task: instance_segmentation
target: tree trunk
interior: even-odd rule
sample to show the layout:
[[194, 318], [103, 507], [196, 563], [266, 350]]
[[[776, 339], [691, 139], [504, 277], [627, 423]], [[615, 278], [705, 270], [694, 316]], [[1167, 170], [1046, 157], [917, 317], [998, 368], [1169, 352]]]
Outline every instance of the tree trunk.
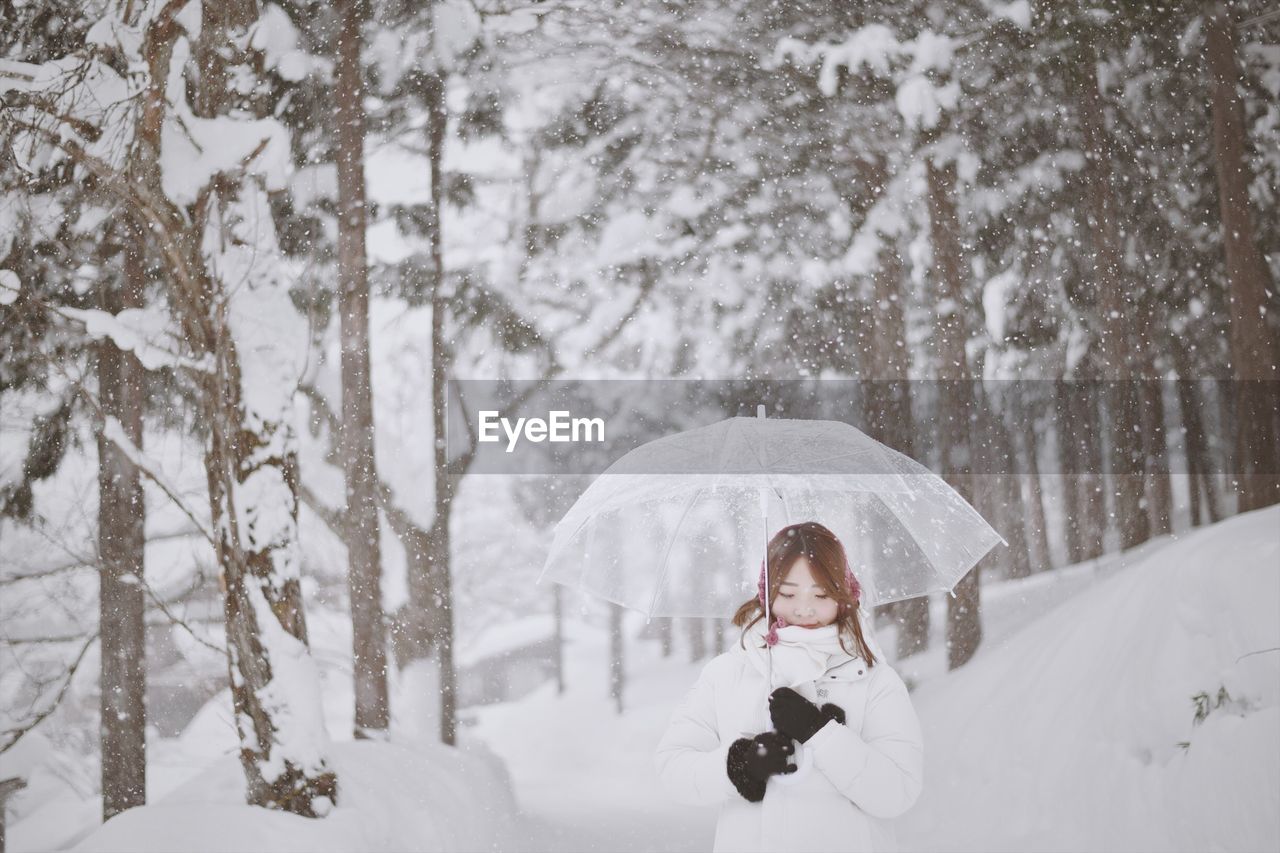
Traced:
[[657, 631], [659, 639], [661, 655], [664, 658], [669, 658], [673, 651], [673, 644], [674, 640], [673, 631], [673, 620], [669, 618], [659, 618], [657, 626]]
[[560, 584], [553, 584], [553, 620], [555, 644], [554, 649], [554, 669], [557, 695], [563, 695], [565, 691], [564, 662], [564, 635], [563, 592]]
[[[958, 220], [954, 201], [955, 163], [940, 165], [930, 158], [927, 165], [928, 199], [931, 228], [934, 278], [938, 301], [935, 335], [939, 362], [939, 438], [944, 476], [971, 505], [976, 497], [972, 477], [970, 420], [974, 413], [973, 389], [966, 354], [967, 333], [963, 316], [965, 266], [961, 251]], [[976, 651], [982, 639], [979, 580], [985, 558], [957, 584], [947, 603], [947, 648], [949, 669], [955, 669], [968, 661]]]
[[1005, 414], [1009, 404], [1009, 394], [1019, 392], [1014, 384], [1010, 390], [988, 399], [987, 409], [992, 430], [990, 438], [996, 452], [995, 466], [987, 469], [995, 476], [1003, 526], [1002, 532], [1008, 542], [1009, 577], [1021, 578], [1031, 574], [1031, 561], [1027, 534], [1028, 510], [1022, 494], [1020, 471], [1022, 467]]
[[1084, 534], [1086, 496], [1082, 481], [1077, 450], [1079, 445], [1076, 394], [1077, 383], [1064, 380], [1055, 384], [1054, 412], [1058, 427], [1056, 431], [1059, 481], [1062, 485], [1064, 532], [1067, 565], [1075, 564], [1084, 559]]
[[369, 336], [369, 292], [365, 248], [366, 200], [363, 158], [365, 135], [361, 52], [364, 0], [343, 0], [339, 10], [342, 32], [338, 39], [336, 86], [337, 118], [335, 134], [338, 181], [338, 269], [342, 396], [341, 447], [346, 485], [345, 541], [348, 553], [348, 583], [353, 634], [354, 724], [356, 737], [385, 732], [389, 725], [386, 644], [380, 585], [380, 549]]
[[[104, 820], [132, 807], [144, 805], [146, 797], [145, 608], [143, 583], [145, 539], [145, 505], [139, 471], [115, 443], [99, 432], [99, 519], [101, 680], [100, 685], [101, 784]], [[103, 417], [115, 419], [126, 438], [139, 450], [143, 444], [144, 375], [142, 365], [132, 353], [120, 351], [108, 338], [98, 344], [98, 383]], [[124, 217], [123, 279], [119, 286], [110, 281], [102, 289], [101, 309], [113, 313], [144, 306], [144, 234], [129, 217]]]
[[[999, 442], [992, 412], [993, 403], [987, 396], [986, 383], [979, 379], [972, 382], [972, 416], [970, 420], [970, 477], [974, 506], [984, 518], [1004, 536], [1009, 527], [1009, 508], [1004, 502], [1003, 465], [999, 457]], [[1012, 577], [1012, 537], [1007, 537], [1011, 547], [995, 549], [983, 562], [983, 570], [999, 578]], [[981, 376], [983, 369], [980, 356], [974, 374]]]
[[[1165, 415], [1164, 410], [1164, 382], [1153, 378], [1141, 383], [1144, 396], [1144, 429], [1148, 478], [1147, 492], [1150, 530], [1153, 535], [1172, 533], [1172, 488], [1170, 477]], [[1154, 377], [1154, 369], [1147, 372]]]
[[[902, 292], [903, 266], [893, 235], [880, 235], [885, 244], [873, 280], [873, 299], [868, 311], [864, 336], [870, 340], [870, 359], [865, 372], [863, 420], [871, 437], [913, 458], [915, 454], [910, 392], [910, 352], [907, 346]], [[889, 604], [890, 615], [897, 627], [897, 660], [927, 649], [930, 627], [930, 607], [927, 595]]]
[[1080, 67], [1073, 76], [1077, 87], [1078, 110], [1086, 157], [1085, 177], [1090, 199], [1088, 229], [1094, 239], [1090, 256], [1101, 321], [1100, 336], [1111, 443], [1111, 492], [1114, 514], [1119, 527], [1121, 547], [1127, 549], [1143, 542], [1148, 536], [1147, 516], [1142, 505], [1144, 481], [1139, 401], [1133, 379], [1139, 373], [1131, 335], [1134, 310], [1132, 298], [1133, 285], [1125, 277], [1121, 254], [1121, 236], [1114, 193], [1111, 140], [1106, 129], [1101, 88], [1094, 49], [1091, 44], [1082, 48]]
[[[211, 430], [206, 462], [218, 562], [222, 577], [231, 689], [249, 803], [309, 816], [325, 814], [337, 800], [337, 781], [324, 760], [328, 740], [320, 710], [320, 678], [308, 647], [300, 580], [300, 553], [297, 522], [298, 486], [292, 403], [300, 366], [291, 361], [305, 338], [305, 327], [293, 307], [285, 281], [271, 265], [279, 253], [266, 194], [256, 179], [224, 175], [215, 181], [193, 218], [202, 229], [192, 244], [197, 255], [190, 271], [202, 281], [197, 294], [183, 293], [179, 305], [194, 315], [191, 322], [207, 330], [205, 342], [215, 362], [206, 379], [202, 404]], [[245, 34], [258, 15], [256, 2], [205, 4], [194, 64], [201, 70], [195, 86], [196, 107], [205, 115], [223, 117], [251, 106], [258, 116], [268, 115], [269, 105], [231, 91], [231, 81], [252, 73], [255, 58], [227, 47], [249, 42]], [[294, 703], [313, 703], [315, 708], [290, 710]], [[235, 280], [221, 281], [228, 270]]]
[[707, 653], [706, 633], [708, 620], [701, 618], [691, 618], [686, 620], [689, 642], [689, 658], [691, 662], [696, 662], [706, 657]]
[[436, 581], [435, 602], [439, 610], [440, 630], [436, 641], [440, 664], [441, 740], [451, 746], [456, 743], [456, 676], [453, 660], [453, 615], [451, 587], [451, 555], [450, 526], [454, 480], [448, 469], [447, 449], [444, 443], [446, 377], [452, 361], [450, 348], [445, 338], [445, 318], [449, 302], [446, 291], [442, 247], [443, 182], [442, 157], [448, 116], [445, 100], [445, 79], [441, 73], [429, 73], [425, 82], [429, 115], [427, 126], [427, 146], [430, 168], [430, 201], [432, 212], [431, 256], [433, 285], [431, 291], [432, 321], [431, 329], [432, 399], [435, 477], [435, 511], [432, 528], [432, 574]]
[[1245, 511], [1280, 502], [1280, 477], [1274, 421], [1275, 398], [1265, 381], [1280, 379], [1274, 340], [1265, 318], [1266, 292], [1270, 285], [1270, 275], [1257, 243], [1248, 189], [1254, 180], [1247, 154], [1243, 104], [1237, 89], [1241, 76], [1238, 60], [1235, 28], [1227, 3], [1212, 2], [1206, 17], [1207, 58], [1211, 81], [1215, 160], [1227, 271], [1230, 312], [1230, 352], [1233, 377], [1238, 381], [1236, 423], [1236, 476], [1239, 492], [1238, 510]]
[[[234, 333], [221, 337], [216, 354], [216, 372], [209, 384], [204, 405], [213, 414], [207, 464], [218, 559], [225, 591], [224, 604], [233, 702], [242, 745], [241, 759], [249, 784], [248, 802], [310, 816], [323, 814], [336, 799], [336, 779], [319, 756], [327, 741], [318, 707], [306, 714], [288, 713], [281, 703], [320, 702], [318, 671], [309, 653], [300, 582], [296, 448], [288, 395], [276, 400], [277, 409], [249, 405], [243, 390], [241, 353]], [[209, 226], [230, 241], [256, 250], [264, 242], [239, 224], [254, 219], [247, 211], [267, 209], [265, 195], [247, 202], [232, 194], [217, 200]], [[266, 311], [252, 313], [265, 317], [289, 306], [287, 293], [281, 292]], [[262, 363], [243, 366], [257, 375], [281, 373]], [[264, 359], [263, 341], [249, 342], [244, 352], [256, 351], [255, 360]], [[229, 325], [224, 311], [213, 307], [223, 329]], [[225, 305], [221, 282], [215, 282], [219, 296], [213, 305]]]
[[1187, 469], [1187, 483], [1189, 506], [1189, 523], [1192, 528], [1202, 525], [1203, 511], [1201, 504], [1201, 490], [1202, 474], [1197, 467], [1199, 461], [1190, 449], [1188, 431], [1186, 426], [1189, 406], [1194, 405], [1193, 401], [1189, 401], [1186, 396], [1186, 391], [1179, 382], [1179, 393], [1180, 411], [1183, 419], [1184, 429], [1184, 446]]
[[1204, 398], [1197, 393], [1198, 383], [1192, 378], [1189, 358], [1185, 348], [1174, 342], [1170, 349], [1178, 378], [1177, 382], [1180, 414], [1183, 430], [1183, 447], [1186, 458], [1187, 476], [1190, 502], [1191, 524], [1196, 527], [1205, 522], [1217, 522], [1220, 518], [1212, 475], [1213, 463], [1207, 441], [1202, 410]]
[[[1033, 574], [1053, 568], [1048, 538], [1042, 479], [1039, 467], [1039, 444], [1037, 425], [1041, 409], [1038, 401], [1028, 397], [1031, 393], [1024, 383], [1016, 392], [1014, 412], [1015, 423], [1020, 426], [1014, 430], [1015, 439], [1019, 441], [1018, 451], [1025, 467], [1024, 481], [1027, 493], [1027, 531], [1029, 539], [1030, 567]], [[1036, 383], [1037, 392], [1043, 383]]]
[[1101, 389], [1099, 382], [1091, 380], [1062, 381], [1058, 387], [1057, 405], [1060, 422], [1059, 457], [1066, 490], [1072, 497], [1067, 503], [1067, 511], [1071, 513], [1067, 523], [1068, 563], [1073, 564], [1101, 556], [1103, 552], [1107, 504], [1102, 470]]
[[406, 559], [407, 603], [394, 614], [390, 643], [399, 674], [393, 737], [404, 736], [412, 740], [439, 739], [441, 727], [439, 717], [440, 673], [439, 660], [434, 654], [441, 629], [442, 608], [437, 591], [439, 587], [435, 574], [436, 549], [434, 528], [422, 528], [402, 509], [389, 500], [384, 500], [382, 506], [388, 525], [402, 544]]
[[1078, 436], [1081, 442], [1080, 457], [1084, 462], [1084, 475], [1080, 482], [1085, 494], [1084, 516], [1086, 520], [1083, 539], [1083, 559], [1097, 559], [1104, 554], [1105, 536], [1107, 525], [1107, 511], [1106, 479], [1104, 473], [1103, 452], [1105, 443], [1103, 415], [1104, 407], [1102, 390], [1096, 380], [1084, 384], [1077, 405], [1079, 420]]
[[621, 606], [611, 603], [608, 605], [610, 650], [609, 665], [609, 695], [613, 699], [617, 713], [620, 714], [624, 711], [623, 698], [625, 683], [623, 617], [624, 611]]
[[1166, 426], [1164, 392], [1165, 384], [1160, 378], [1156, 362], [1155, 339], [1160, 336], [1156, 301], [1148, 297], [1138, 300], [1139, 310], [1135, 312], [1135, 322], [1142, 323], [1134, 335], [1135, 360], [1140, 366], [1141, 379], [1136, 382], [1137, 399], [1140, 409], [1141, 432], [1146, 475], [1144, 490], [1149, 535], [1171, 534], [1173, 503]]

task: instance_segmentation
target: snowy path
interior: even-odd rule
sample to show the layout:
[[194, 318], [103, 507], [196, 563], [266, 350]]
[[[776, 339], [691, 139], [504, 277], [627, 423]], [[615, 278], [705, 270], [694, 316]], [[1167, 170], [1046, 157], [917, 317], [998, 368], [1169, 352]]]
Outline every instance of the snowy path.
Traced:
[[607, 637], [603, 635], [570, 646], [566, 657], [568, 693], [558, 698], [549, 684], [522, 701], [483, 708], [468, 735], [486, 743], [506, 761], [522, 818], [512, 851], [707, 851], [713, 843], [714, 811], [685, 807], [668, 800], [659, 789], [652, 754], [671, 711], [701, 667], [676, 658], [662, 660], [652, 642], [633, 645], [629, 662], [626, 713], [618, 715], [607, 695]]
[[621, 853], [640, 853], [644, 851], [671, 851], [677, 853], [710, 850], [713, 839], [713, 827], [704, 819], [683, 823], [671, 820], [669, 815], [656, 815], [650, 812], [633, 813], [615, 810], [604, 813], [566, 814], [558, 818], [527, 816], [523, 817], [521, 842], [512, 850], [521, 853], [552, 853], [556, 851], [617, 851]]

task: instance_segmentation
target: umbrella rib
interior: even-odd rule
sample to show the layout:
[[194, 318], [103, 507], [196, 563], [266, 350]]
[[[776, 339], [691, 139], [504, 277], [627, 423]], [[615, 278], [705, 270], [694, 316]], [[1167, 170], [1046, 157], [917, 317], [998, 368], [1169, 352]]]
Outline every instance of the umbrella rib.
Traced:
[[738, 425], [738, 418], [729, 419], [728, 425], [725, 431], [724, 442], [719, 451], [715, 465], [714, 473], [718, 480], [724, 473], [725, 469], [725, 465], [731, 444], [732, 437]]
[[691, 495], [684, 508], [664, 551], [660, 573], [647, 615], [651, 617], [655, 608], [668, 572], [668, 566], [669, 556], [679, 535], [680, 530], [698, 497], [705, 491], [706, 487], [702, 486]]

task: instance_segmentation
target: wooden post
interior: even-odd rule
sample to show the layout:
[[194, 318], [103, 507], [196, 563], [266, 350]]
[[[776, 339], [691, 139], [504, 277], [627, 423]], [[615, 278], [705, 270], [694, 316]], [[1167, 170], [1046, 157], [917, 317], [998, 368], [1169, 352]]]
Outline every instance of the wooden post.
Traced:
[[5, 818], [6, 804], [9, 797], [26, 787], [26, 781], [20, 778], [15, 777], [7, 779], [0, 780], [0, 853], [4, 853], [5, 847]]

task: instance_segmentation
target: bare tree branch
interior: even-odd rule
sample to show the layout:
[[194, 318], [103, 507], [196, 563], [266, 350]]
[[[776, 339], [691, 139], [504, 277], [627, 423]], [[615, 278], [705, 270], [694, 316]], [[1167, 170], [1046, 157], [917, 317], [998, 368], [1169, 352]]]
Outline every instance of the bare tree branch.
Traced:
[[51, 703], [26, 723], [20, 726], [6, 730], [0, 735], [0, 754], [4, 753], [57, 709], [65, 696], [77, 670], [83, 661], [89, 649], [97, 640], [99, 636], [98, 632], [94, 632], [87, 639], [70, 665], [65, 675], [63, 683], [57, 694]]
[[344, 530], [344, 511], [327, 506], [304, 482], [299, 484], [299, 496], [302, 502], [315, 513], [340, 540], [346, 541]]
[[204, 583], [206, 579], [201, 571], [189, 588], [174, 599], [168, 602], [157, 596], [151, 586], [143, 578], [139, 578], [146, 593], [161, 612], [173, 623], [184, 629], [199, 644], [221, 655], [225, 655], [228, 651], [225, 647], [214, 645], [198, 635], [190, 625], [171, 610], [170, 605], [188, 600]]

